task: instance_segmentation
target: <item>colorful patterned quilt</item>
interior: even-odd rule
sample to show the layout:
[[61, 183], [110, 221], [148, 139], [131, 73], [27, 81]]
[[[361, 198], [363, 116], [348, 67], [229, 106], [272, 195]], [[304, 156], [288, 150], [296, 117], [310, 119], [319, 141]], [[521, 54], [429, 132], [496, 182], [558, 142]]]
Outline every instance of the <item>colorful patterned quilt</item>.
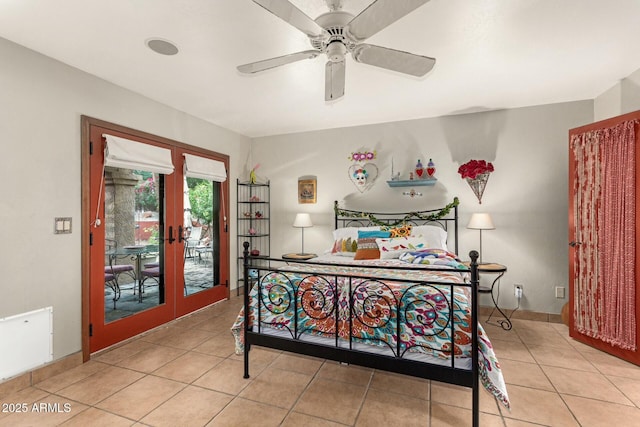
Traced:
[[[291, 338], [299, 338], [304, 334], [342, 340], [352, 339], [354, 343], [372, 345], [397, 357], [411, 357], [424, 354], [435, 358], [450, 366], [452, 354], [455, 361], [471, 357], [471, 318], [468, 286], [463, 286], [465, 273], [442, 270], [434, 271], [392, 270], [367, 266], [313, 266], [313, 274], [309, 274], [310, 265], [289, 265], [275, 272], [269, 272], [260, 279], [260, 286], [254, 286], [250, 295], [253, 309], [249, 319], [253, 325], [259, 316], [261, 326], [285, 331]], [[480, 378], [482, 385], [509, 409], [510, 404], [498, 360], [482, 326], [478, 324]], [[243, 327], [244, 315], [243, 308], [231, 329], [236, 341], [236, 354], [242, 354], [244, 347]], [[257, 306], [259, 300], [260, 313]]]

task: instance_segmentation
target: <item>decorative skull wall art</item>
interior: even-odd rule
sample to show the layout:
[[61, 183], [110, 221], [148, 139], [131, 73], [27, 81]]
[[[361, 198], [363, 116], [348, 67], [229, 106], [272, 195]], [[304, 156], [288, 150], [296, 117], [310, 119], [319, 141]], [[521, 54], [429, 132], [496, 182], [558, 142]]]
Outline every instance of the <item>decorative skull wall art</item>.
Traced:
[[349, 177], [356, 187], [361, 193], [369, 189], [373, 184], [378, 175], [378, 169], [375, 164], [368, 162], [376, 158], [376, 151], [365, 151], [363, 152], [353, 152], [348, 158], [354, 162], [348, 169]]
[[355, 171], [354, 175], [356, 182], [357, 187], [362, 187], [366, 186], [366, 181], [368, 174], [366, 170], [361, 168], [360, 168]]

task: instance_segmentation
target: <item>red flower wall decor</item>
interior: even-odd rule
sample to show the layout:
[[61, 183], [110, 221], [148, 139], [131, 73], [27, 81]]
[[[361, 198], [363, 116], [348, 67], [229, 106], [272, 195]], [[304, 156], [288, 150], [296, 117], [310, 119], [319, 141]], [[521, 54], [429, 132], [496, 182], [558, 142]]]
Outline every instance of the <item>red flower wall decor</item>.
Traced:
[[492, 163], [481, 160], [471, 160], [459, 167], [458, 172], [462, 178], [466, 180], [472, 189], [478, 200], [481, 205], [481, 199], [489, 177], [489, 174], [495, 170]]
[[493, 172], [494, 170], [493, 164], [484, 160], [471, 160], [464, 164], [459, 167], [458, 171], [463, 179], [468, 178], [475, 179], [478, 175]]

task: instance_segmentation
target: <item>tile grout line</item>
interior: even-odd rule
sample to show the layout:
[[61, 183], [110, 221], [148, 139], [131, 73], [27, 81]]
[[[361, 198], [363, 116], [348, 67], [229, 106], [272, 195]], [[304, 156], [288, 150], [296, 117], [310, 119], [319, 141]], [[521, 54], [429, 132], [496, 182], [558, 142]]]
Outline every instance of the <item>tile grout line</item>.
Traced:
[[[521, 342], [527, 350], [532, 359], [536, 362], [536, 364], [553, 389], [567, 409], [571, 416], [578, 426], [581, 426], [581, 424], [571, 408], [568, 404], [563, 396], [559, 391], [553, 381], [549, 377], [547, 373], [542, 367], [546, 365], [541, 365], [530, 350], [530, 346], [525, 343], [522, 337], [519, 334], [518, 336]], [[553, 331], [557, 333], [555, 329]]]
[[370, 374], [369, 379], [367, 382], [363, 396], [358, 408], [353, 425], [357, 422], [363, 409], [364, 404], [369, 393], [370, 389], [374, 376], [377, 371], [376, 369], [372, 369]]
[[[316, 379], [318, 374], [326, 362], [326, 360], [324, 360], [312, 376], [310, 380], [296, 399], [287, 413], [280, 424], [281, 426], [291, 414], [298, 403], [305, 394], [309, 389], [314, 380]], [[304, 414], [310, 417], [318, 418], [309, 414]]]
[[[139, 337], [135, 340], [113, 348], [110, 350], [115, 350], [138, 340], [142, 343], [149, 344], [153, 346], [174, 350], [179, 350], [183, 353], [156, 367], [150, 372], [145, 372], [118, 365], [122, 361], [133, 356], [128, 355], [119, 359], [114, 362], [107, 362], [93, 359], [93, 361], [100, 366], [104, 366], [103, 370], [110, 367], [134, 372], [143, 375], [131, 383], [124, 386], [104, 397], [99, 401], [92, 404], [85, 404], [76, 400], [67, 398], [59, 394], [61, 392], [66, 389], [98, 374], [101, 370], [90, 371], [97, 368], [91, 367], [86, 372], [92, 373], [76, 380], [53, 392], [48, 391], [35, 384], [30, 387], [46, 395], [33, 401], [38, 402], [49, 399], [52, 397], [64, 399], [69, 402], [76, 402], [80, 405], [86, 406], [83, 410], [62, 422], [67, 424], [76, 417], [92, 408], [133, 422], [142, 424], [141, 420], [175, 397], [189, 387], [195, 387], [201, 389], [214, 391], [231, 397], [230, 401], [219, 409], [217, 413], [204, 424], [209, 423], [219, 416], [227, 409], [230, 404], [240, 398], [240, 395], [254, 380], [268, 369], [273, 367], [277, 360], [284, 354], [290, 354], [285, 352], [279, 351], [275, 357], [270, 359], [257, 376], [251, 378], [249, 383], [241, 389], [238, 393], [233, 394], [193, 384], [221, 363], [217, 361], [216, 365], [208, 367], [206, 371], [199, 374], [196, 378], [185, 381], [162, 376], [155, 372], [187, 354], [203, 354], [221, 359], [221, 361], [227, 360], [239, 363], [234, 352], [229, 353], [224, 357], [198, 351], [195, 348], [207, 341], [217, 336], [221, 336], [222, 332], [215, 332], [205, 329], [196, 328], [195, 326], [202, 324], [203, 328], [207, 322], [227, 322], [227, 317], [231, 318], [233, 310], [229, 309], [216, 312], [216, 316], [212, 316], [189, 326], [177, 324], [173, 326], [180, 329], [185, 330], [190, 328], [214, 334], [214, 337], [209, 337], [200, 342], [194, 347], [187, 349], [164, 344], [162, 339], [159, 341], [148, 341]], [[568, 413], [577, 425], [581, 425], [577, 416], [585, 414], [575, 414], [565, 399], [573, 394], [560, 394], [558, 388], [544, 368], [548, 366], [552, 368], [573, 371], [583, 371], [580, 369], [575, 369], [545, 364], [541, 364], [532, 351], [532, 348], [537, 346], [548, 352], [552, 352], [554, 348], [555, 338], [551, 346], [529, 342], [522, 337], [525, 335], [539, 339], [537, 334], [547, 334], [550, 330], [556, 333], [545, 337], [541, 335], [542, 339], [559, 337], [570, 346], [571, 351], [579, 355], [589, 363], [586, 367], [591, 367], [595, 371], [588, 371], [606, 378], [606, 383], [611, 385], [623, 396], [631, 402], [631, 405], [625, 405], [621, 403], [575, 395], [580, 399], [584, 399], [611, 405], [618, 405], [639, 410], [639, 405], [619, 387], [612, 380], [613, 377], [625, 378], [620, 375], [609, 375], [605, 374], [605, 368], [611, 367], [617, 369], [620, 365], [610, 364], [608, 359], [598, 359], [592, 360], [583, 349], [571, 345], [571, 341], [567, 340], [565, 336], [564, 331], [559, 328], [552, 327], [547, 330], [533, 325], [528, 329], [529, 322], [536, 322], [534, 321], [525, 319], [523, 324], [521, 333], [519, 333], [518, 328], [514, 327], [515, 337], [518, 340], [513, 342], [523, 346], [526, 350], [526, 354], [534, 363], [521, 361], [519, 362], [535, 365], [541, 372], [544, 378], [549, 383], [551, 390], [545, 390], [531, 386], [527, 386], [515, 384], [519, 387], [534, 390], [547, 391], [557, 396]], [[117, 393], [149, 377], [153, 377], [171, 381], [181, 385], [180, 389], [156, 405], [145, 414], [140, 417], [140, 420], [134, 420], [124, 415], [112, 412], [110, 410], [102, 409], [97, 407], [100, 403]], [[284, 416], [280, 424], [285, 424], [287, 420], [294, 413], [294, 409], [301, 399], [308, 391], [315, 380], [320, 379], [320, 373], [327, 362], [323, 360], [319, 367], [313, 374]], [[361, 415], [368, 396], [373, 391], [372, 386], [375, 375], [378, 371], [374, 369], [371, 371], [356, 413], [354, 423], [348, 424], [351, 426], [355, 425]], [[432, 393], [432, 381], [428, 381], [428, 402], [429, 418], [426, 426], [433, 426], [437, 420], [433, 418], [434, 414], [433, 411], [434, 397]], [[506, 426], [507, 418], [510, 422], [516, 420], [535, 424], [535, 422], [519, 418], [510, 418], [498, 403], [498, 414], [483, 412], [481, 414], [488, 414], [492, 416], [499, 416], [502, 421], [501, 425]], [[332, 421], [327, 418], [304, 414], [307, 416], [320, 420], [330, 421], [342, 425], [346, 425], [335, 421]], [[507, 346], [510, 340], [504, 339], [502, 335], [495, 340], [505, 341]], [[618, 370], [613, 372], [621, 374], [625, 371]], [[326, 378], [330, 381], [341, 381], [331, 378]], [[144, 349], [135, 352], [134, 355], [144, 351]], [[635, 376], [631, 376], [631, 380], [636, 381]], [[346, 383], [349, 383], [348, 378], [344, 377]], [[66, 378], [75, 378], [75, 374]], [[286, 371], [286, 369], [276, 368], [275, 369]], [[558, 348], [562, 342], [557, 342]], [[543, 359], [551, 362], [553, 359]], [[83, 374], [81, 369], [78, 373]], [[225, 349], [227, 344], [223, 344]], [[20, 418], [15, 418], [12, 422]]]

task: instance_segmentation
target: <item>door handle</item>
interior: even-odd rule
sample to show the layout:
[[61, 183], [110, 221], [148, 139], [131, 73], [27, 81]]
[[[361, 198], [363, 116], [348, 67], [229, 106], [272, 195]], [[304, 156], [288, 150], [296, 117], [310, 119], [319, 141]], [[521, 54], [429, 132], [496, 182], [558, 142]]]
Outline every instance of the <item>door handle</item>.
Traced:
[[569, 246], [574, 247], [578, 246], [582, 244], [582, 242], [573, 241], [569, 243]]
[[178, 230], [178, 239], [179, 243], [183, 243], [181, 242], [185, 241], [184, 236], [184, 230], [182, 226], [183, 225], [179, 225]]
[[172, 244], [175, 240], [175, 238], [173, 236], [173, 227], [171, 226], [169, 226], [169, 235], [168, 240], [169, 244]]

